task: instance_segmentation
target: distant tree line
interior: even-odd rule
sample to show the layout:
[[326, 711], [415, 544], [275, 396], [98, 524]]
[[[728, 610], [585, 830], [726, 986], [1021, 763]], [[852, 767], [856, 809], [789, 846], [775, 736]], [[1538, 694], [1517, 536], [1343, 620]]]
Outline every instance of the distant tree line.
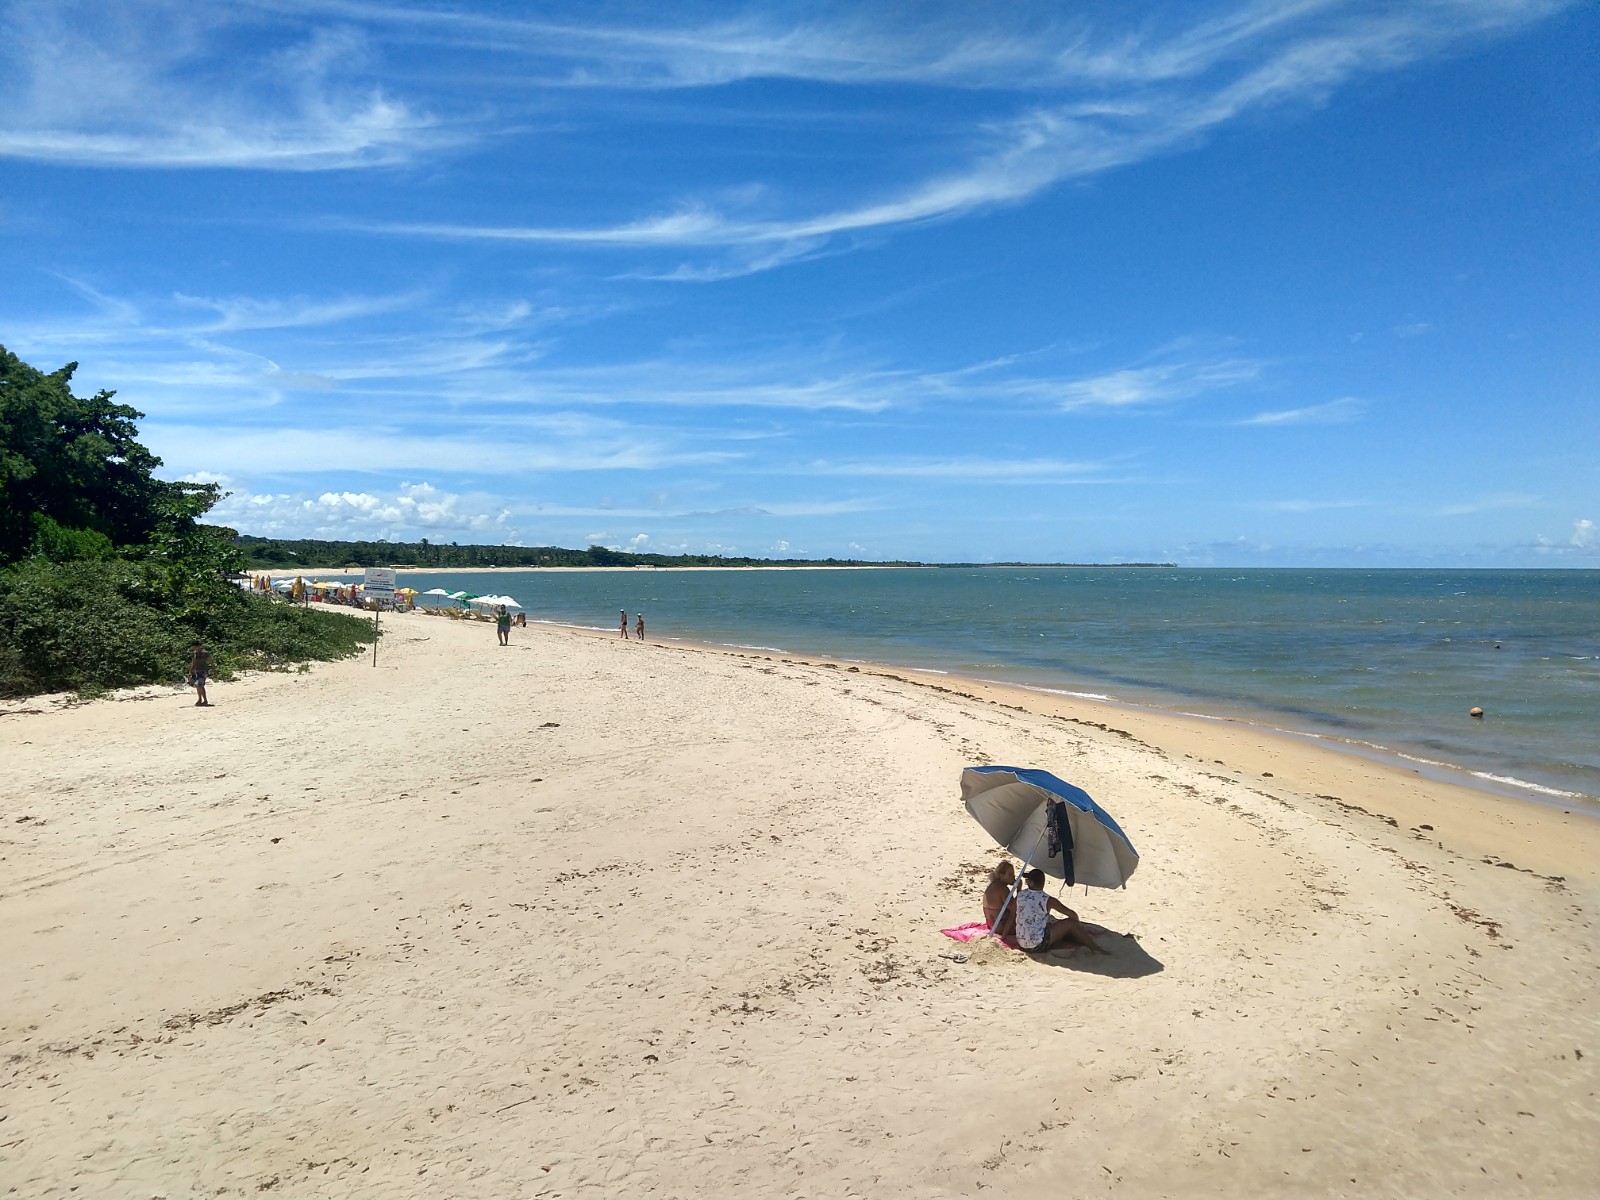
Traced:
[[413, 542], [278, 539], [239, 534], [234, 542], [254, 570], [276, 570], [380, 566], [438, 570], [468, 567], [558, 567], [635, 566], [677, 567], [690, 566], [920, 566], [925, 564], [909, 561], [884, 562], [847, 559], [779, 559], [714, 555], [674, 555], [622, 552], [594, 544], [583, 550], [549, 546], [520, 546], [438, 543], [425, 539]]
[[[279, 539], [239, 534], [234, 542], [251, 569], [266, 571], [384, 567], [442, 570], [467, 567], [594, 567], [625, 566], [684, 567], [814, 566], [979, 567], [1100, 566], [1108, 564], [1002, 562], [998, 563], [928, 563], [912, 560], [868, 560], [831, 558], [763, 558], [719, 555], [631, 553], [594, 545], [582, 550], [558, 547], [438, 543], [425, 539], [414, 542]], [[1117, 566], [1172, 567], [1174, 563], [1124, 563]]]

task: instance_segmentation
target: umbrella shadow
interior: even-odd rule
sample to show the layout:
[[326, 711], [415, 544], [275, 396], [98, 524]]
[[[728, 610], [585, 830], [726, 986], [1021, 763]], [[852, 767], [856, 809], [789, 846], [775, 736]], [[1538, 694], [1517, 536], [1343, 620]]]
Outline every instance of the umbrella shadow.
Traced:
[[1111, 978], [1142, 978], [1164, 971], [1164, 964], [1150, 954], [1132, 936], [1108, 932], [1096, 935], [1096, 939], [1110, 954], [1096, 954], [1084, 947], [1030, 955], [1036, 962], [1081, 973]]

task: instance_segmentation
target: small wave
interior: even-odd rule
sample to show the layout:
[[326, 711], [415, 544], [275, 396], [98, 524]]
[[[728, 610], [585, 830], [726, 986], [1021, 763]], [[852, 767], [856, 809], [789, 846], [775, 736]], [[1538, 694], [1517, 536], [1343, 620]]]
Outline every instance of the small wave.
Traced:
[[1540, 785], [1513, 777], [1498, 775], [1489, 772], [1473, 771], [1468, 773], [1475, 777], [1505, 785], [1513, 786], [1545, 795], [1580, 799], [1585, 798], [1583, 793]]
[[789, 653], [786, 649], [779, 647], [737, 643], [714, 643], [729, 648], [771, 652], [776, 653]]
[[1053, 688], [993, 679], [980, 679], [980, 681], [998, 686], [1017, 687], [1031, 692], [1108, 702], [1112, 702], [1112, 697], [1103, 694]]

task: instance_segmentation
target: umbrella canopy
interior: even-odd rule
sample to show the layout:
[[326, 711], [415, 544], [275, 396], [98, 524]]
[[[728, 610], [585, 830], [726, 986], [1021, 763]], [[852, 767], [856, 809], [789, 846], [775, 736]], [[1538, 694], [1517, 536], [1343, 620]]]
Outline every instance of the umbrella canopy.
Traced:
[[422, 595], [447, 597], [451, 594], [442, 588], [433, 588], [420, 593]]
[[[1139, 856], [1115, 820], [1082, 789], [1042, 770], [997, 766], [968, 767], [962, 773], [961, 788], [965, 808], [994, 839], [1014, 855], [1069, 883], [1111, 888], [1122, 887], [1138, 866]], [[1053, 811], [1057, 817], [1058, 837], [1048, 836]]]
[[448, 598], [464, 602], [477, 598], [473, 595], [464, 591], [456, 591], [447, 593]]
[[509, 608], [518, 608], [522, 607], [515, 599], [507, 595], [490, 595], [475, 597], [470, 603], [478, 605], [492, 606], [503, 605]]

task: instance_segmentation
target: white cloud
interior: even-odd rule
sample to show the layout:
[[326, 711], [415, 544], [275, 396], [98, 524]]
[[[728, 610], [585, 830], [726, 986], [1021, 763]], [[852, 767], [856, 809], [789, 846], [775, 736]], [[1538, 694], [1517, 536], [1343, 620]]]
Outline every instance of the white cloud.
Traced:
[[1523, 493], [1502, 492], [1459, 503], [1438, 507], [1430, 514], [1437, 517], [1454, 517], [1494, 511], [1511, 510], [1531, 507], [1541, 502], [1539, 497]]
[[[1032, 92], [1020, 111], [973, 131], [935, 130], [930, 137], [951, 142], [978, 132], [987, 145], [962, 164], [841, 207], [801, 215], [745, 216], [696, 199], [616, 224], [589, 226], [493, 226], [446, 222], [377, 222], [359, 226], [372, 232], [425, 237], [644, 247], [722, 247], [807, 242], [839, 234], [952, 217], [983, 207], [1023, 200], [1059, 182], [1093, 175], [1175, 150], [1237, 118], [1282, 106], [1318, 103], [1355, 77], [1398, 68], [1480, 38], [1499, 37], [1563, 7], [1555, 0], [1520, 4], [1481, 0], [1416, 0], [1379, 6], [1353, 6], [1303, 0], [1290, 4], [1248, 3], [1155, 40], [1145, 30], [1096, 34], [1080, 23], [1041, 22], [979, 36], [940, 27], [871, 26], [864, 19], [781, 28], [726, 24], [697, 28], [525, 27], [559, 55], [564, 48], [582, 62], [581, 79], [644, 86], [704, 86], [740, 78], [780, 75], [822, 82], [935, 82], [1002, 93]], [[683, 278], [705, 277], [725, 268], [682, 268]], [[432, 28], [451, 25], [443, 14], [429, 13]], [[747, 262], [733, 273], [760, 269]]]
[[1363, 401], [1352, 397], [1345, 397], [1320, 404], [1288, 410], [1263, 411], [1238, 423], [1245, 426], [1271, 426], [1344, 423], [1356, 420], [1364, 414], [1366, 406]]
[[201, 335], [250, 330], [323, 327], [414, 307], [426, 298], [420, 293], [375, 297], [348, 297], [319, 301], [303, 298], [281, 299], [259, 299], [248, 297], [194, 297], [178, 293], [173, 297], [177, 304], [214, 312], [217, 319], [182, 332]]
[[510, 523], [511, 511], [488, 496], [467, 496], [445, 491], [425, 483], [402, 483], [397, 492], [385, 494], [360, 491], [326, 491], [313, 496], [300, 493], [256, 493], [239, 489], [220, 501], [206, 520], [260, 536], [320, 538], [334, 540], [414, 540], [420, 536], [474, 537], [502, 544], [517, 544], [518, 532]]
[[1244, 358], [1211, 361], [1173, 362], [1118, 370], [1094, 376], [1068, 381], [1060, 385], [1060, 406], [1068, 410], [1094, 408], [1125, 408], [1172, 402], [1256, 381], [1262, 373], [1262, 363]]
[[1570, 545], [1576, 548], [1584, 550], [1600, 548], [1600, 531], [1593, 520], [1587, 519], [1579, 519], [1574, 521], [1573, 529], [1570, 539]]
[[1291, 513], [1301, 513], [1360, 508], [1370, 506], [1372, 502], [1360, 500], [1285, 500], [1265, 503], [1258, 507], [1268, 511]]
[[1110, 468], [1110, 464], [1095, 462], [1074, 462], [1050, 459], [952, 459], [934, 460], [892, 460], [830, 463], [821, 461], [806, 464], [802, 471], [807, 475], [972, 480], [994, 483], [1082, 482], [1102, 477]]
[[236, 475], [431, 470], [477, 474], [526, 475], [533, 472], [644, 470], [731, 462], [736, 456], [727, 452], [683, 449], [646, 436], [563, 440], [539, 438], [535, 427], [516, 440], [485, 430], [469, 434], [438, 435], [379, 427], [293, 428], [260, 429], [151, 422], [143, 426], [144, 442], [176, 471], [219, 469]]
[[0, 156], [102, 166], [255, 168], [299, 171], [390, 164], [450, 141], [435, 119], [390, 96], [379, 83], [360, 81], [365, 51], [358, 34], [323, 29], [288, 47], [252, 53], [229, 52], [223, 39], [232, 23], [223, 7], [139, 5], [106, 9], [12, 3], [2, 13], [8, 36], [0, 53], [0, 69], [7, 77], [8, 101], [0, 122]]

